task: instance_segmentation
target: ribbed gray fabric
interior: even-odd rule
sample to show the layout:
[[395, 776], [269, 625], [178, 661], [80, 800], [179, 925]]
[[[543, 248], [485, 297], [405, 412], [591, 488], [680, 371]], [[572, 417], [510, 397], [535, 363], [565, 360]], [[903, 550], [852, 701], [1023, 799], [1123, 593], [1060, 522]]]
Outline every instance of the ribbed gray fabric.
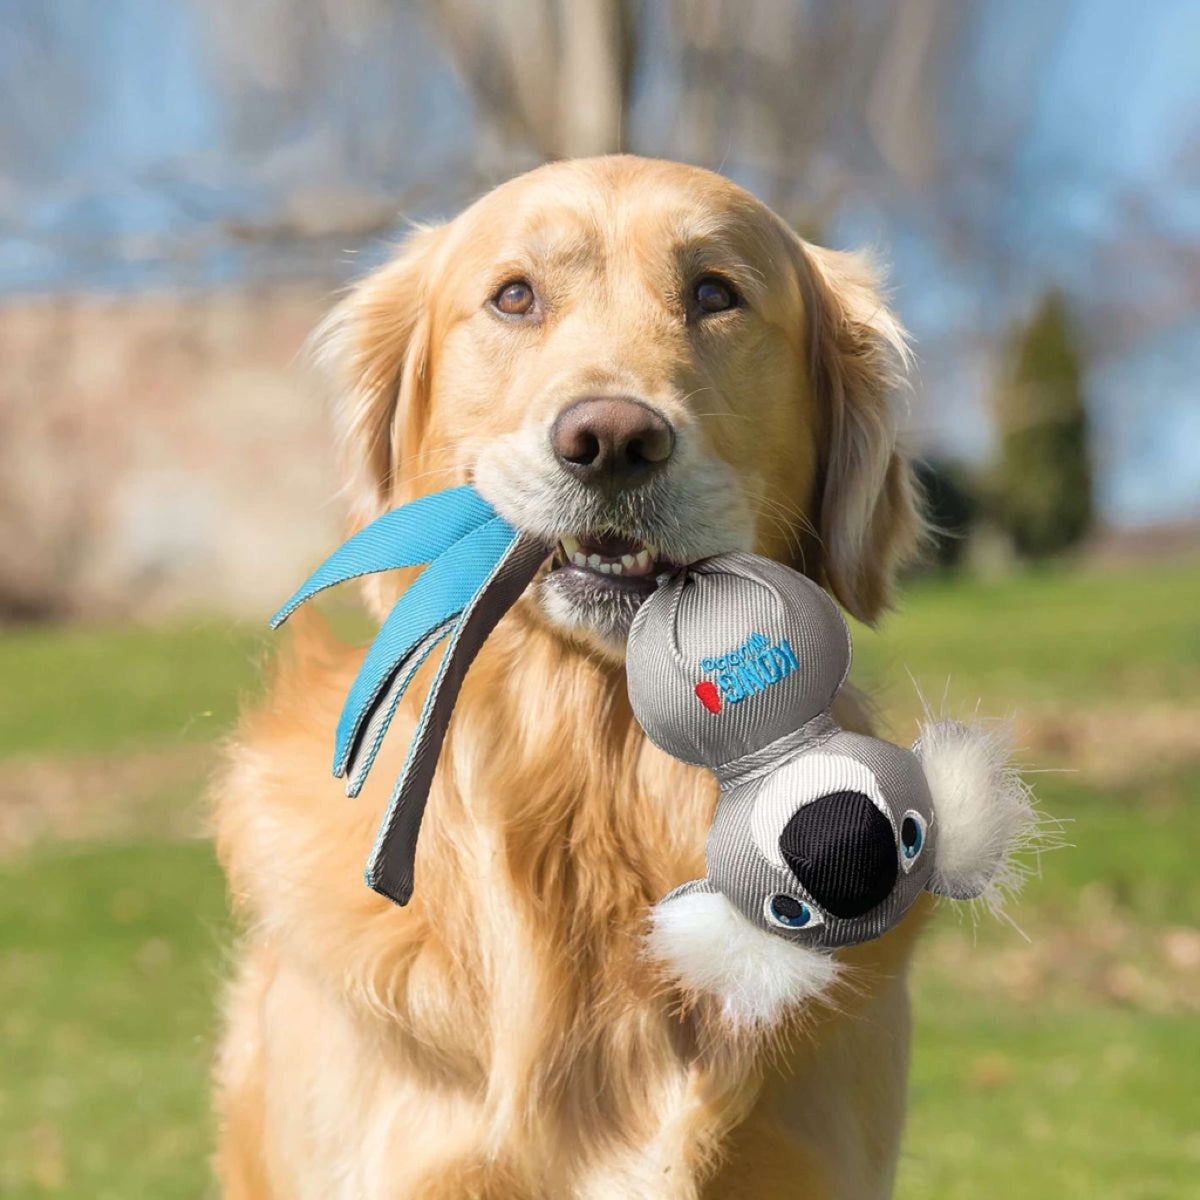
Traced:
[[451, 638], [432, 684], [365, 873], [367, 885], [400, 905], [406, 905], [413, 892], [415, 856], [419, 831], [440, 752], [457, 697], [471, 663], [499, 621], [520, 597], [547, 556], [546, 544], [523, 533], [515, 539], [465, 611], [457, 635]]
[[[681, 572], [643, 604], [632, 625], [627, 660], [630, 695], [640, 722], [655, 743], [684, 762], [716, 768], [776, 740], [827, 709], [846, 678], [852, 657], [848, 630], [831, 598], [811, 581], [775, 561], [743, 552], [705, 559]], [[766, 635], [772, 647], [785, 640], [794, 652], [799, 667], [748, 700], [729, 702], [716, 721], [696, 696], [696, 684], [715, 683], [722, 672], [701, 669], [706, 660], [738, 653], [755, 633]], [[797, 607], [797, 579], [801, 585], [804, 605]], [[769, 655], [767, 665], [779, 666], [779, 656]]]
[[831, 713], [825, 710], [801, 726], [769, 743], [738, 758], [711, 768], [721, 785], [728, 787], [746, 782], [775, 771], [784, 763], [800, 754], [808, 752], [840, 730]]
[[[682, 761], [712, 768], [722, 789], [706, 848], [707, 878], [676, 889], [672, 896], [699, 888], [722, 892], [753, 924], [807, 946], [837, 947], [877, 938], [901, 918], [930, 879], [935, 858], [936, 832], [930, 792], [919, 762], [912, 753], [885, 741], [847, 732], [839, 727], [829, 710], [848, 673], [851, 655], [849, 632], [833, 600], [811, 580], [774, 561], [747, 554], [727, 554], [696, 564], [665, 584], [641, 607], [630, 632], [627, 661], [630, 700], [636, 717], [656, 744]], [[870, 910], [849, 918], [834, 917], [804, 886], [784, 858], [779, 841], [790, 819], [803, 807], [825, 797], [842, 797], [825, 805], [831, 819], [817, 823], [805, 870], [838, 890], [838, 908], [853, 912], [859, 896], [871, 899]], [[862, 806], [864, 797], [886, 817], [896, 858], [880, 875], [878, 822], [868, 845], [862, 842], [864, 822], [838, 819], [832, 803]], [[787, 896], [807, 906], [812, 918], [802, 929], [780, 925], [768, 915], [773, 897]], [[908, 813], [919, 823], [923, 844], [911, 858], [901, 846], [901, 828]], [[877, 904], [881, 881], [891, 889]]]

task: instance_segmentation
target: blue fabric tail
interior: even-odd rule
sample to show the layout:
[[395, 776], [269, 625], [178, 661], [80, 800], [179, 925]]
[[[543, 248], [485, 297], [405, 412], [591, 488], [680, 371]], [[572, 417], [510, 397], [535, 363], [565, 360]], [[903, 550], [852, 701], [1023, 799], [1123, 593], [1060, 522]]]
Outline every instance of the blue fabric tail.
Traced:
[[457, 622], [427, 695], [411, 740], [405, 763], [397, 780], [365, 873], [367, 885], [400, 905], [406, 905], [412, 895], [417, 841], [426, 803], [454, 705], [470, 665], [495, 626], [518, 599], [547, 555], [548, 547], [533, 538], [513, 531], [514, 535], [479, 586]]
[[369, 709], [359, 735], [354, 742], [346, 764], [346, 795], [352, 798], [359, 794], [373, 765], [400, 701], [408, 689], [419, 669], [435, 649], [456, 631], [460, 619], [457, 615], [432, 630], [398, 663], [375, 704]]
[[350, 579], [373, 573], [431, 562], [471, 532], [490, 521], [498, 519], [494, 509], [470, 486], [462, 486], [423, 497], [382, 515], [347, 541], [326, 560], [271, 619], [271, 628], [277, 628], [301, 605], [321, 591]]
[[401, 663], [431, 631], [457, 615], [473, 600], [518, 536], [518, 532], [502, 518], [496, 517], [465, 535], [438, 556], [400, 597], [368, 651], [347, 698], [337, 727], [333, 772], [338, 778], [345, 774], [349, 758], [367, 716]]
[[366, 872], [369, 886], [402, 905], [411, 897], [417, 836], [443, 738], [466, 671], [493, 628], [524, 590], [549, 552], [547, 546], [510, 526], [470, 487], [460, 487], [418, 499], [378, 518], [335, 551], [272, 618], [272, 627], [279, 627], [299, 606], [323, 590], [356, 577], [414, 565], [429, 564], [400, 597], [365, 655], [345, 702], [335, 734], [333, 775], [347, 778], [347, 795], [357, 795], [366, 781], [400, 701], [422, 665], [441, 643], [448, 641], [415, 730]]

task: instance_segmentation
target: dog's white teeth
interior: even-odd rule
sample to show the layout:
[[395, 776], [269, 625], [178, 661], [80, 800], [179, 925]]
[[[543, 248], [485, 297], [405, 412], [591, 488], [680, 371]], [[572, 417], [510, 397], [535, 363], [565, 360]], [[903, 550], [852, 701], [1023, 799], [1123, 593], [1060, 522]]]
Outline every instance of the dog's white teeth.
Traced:
[[575, 567], [588, 569], [598, 574], [639, 577], [651, 575], [657, 557], [653, 547], [645, 546], [638, 552], [615, 555], [605, 555], [587, 549], [578, 537], [565, 534], [559, 538], [563, 557], [566, 563]]

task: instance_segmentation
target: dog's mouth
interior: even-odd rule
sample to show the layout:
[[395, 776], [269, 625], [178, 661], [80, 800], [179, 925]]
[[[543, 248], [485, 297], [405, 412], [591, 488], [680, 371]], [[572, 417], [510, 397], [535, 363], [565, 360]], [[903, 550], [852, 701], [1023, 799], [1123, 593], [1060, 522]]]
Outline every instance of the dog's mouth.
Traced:
[[579, 636], [588, 648], [620, 656], [636, 613], [664, 580], [674, 577], [691, 564], [724, 551], [746, 549], [753, 545], [754, 518], [733, 468], [681, 440], [673, 466], [640, 486], [613, 491], [585, 486], [564, 471], [546, 468], [544, 438], [532, 443], [527, 430], [487, 447], [475, 463], [473, 481], [481, 494], [509, 524], [547, 546], [547, 557], [532, 586], [529, 601], [553, 627]]
[[662, 580], [680, 569], [680, 564], [666, 557], [650, 544], [615, 532], [605, 531], [560, 536], [542, 583], [542, 597], [552, 615], [569, 627], [589, 630], [611, 645], [622, 645], [636, 611]]
[[584, 586], [638, 592], [648, 594], [653, 591], [660, 577], [677, 571], [680, 565], [662, 557], [652, 545], [614, 533], [594, 533], [575, 536], [563, 535], [558, 542], [551, 563], [551, 573], [565, 573], [563, 579], [576, 578], [579, 585]]

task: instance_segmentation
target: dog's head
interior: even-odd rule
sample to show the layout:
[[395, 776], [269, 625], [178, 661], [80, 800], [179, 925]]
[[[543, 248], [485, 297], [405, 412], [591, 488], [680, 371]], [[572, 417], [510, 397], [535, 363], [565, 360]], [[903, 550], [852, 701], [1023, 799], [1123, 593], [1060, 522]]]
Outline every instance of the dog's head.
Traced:
[[719, 175], [674, 163], [616, 157], [551, 164], [500, 186], [448, 224], [416, 232], [393, 261], [362, 282], [333, 313], [319, 336], [320, 355], [336, 376], [356, 517], [361, 522], [398, 503], [456, 483], [471, 482], [508, 520], [558, 546], [531, 599], [546, 621], [596, 646], [620, 651], [633, 615], [663, 570], [720, 552], [748, 548], [792, 563], [829, 586], [849, 611], [870, 621], [886, 601], [891, 575], [919, 532], [906, 460], [897, 449], [893, 399], [905, 353], [902, 332], [880, 297], [866, 261], [803, 243], [769, 208]]

